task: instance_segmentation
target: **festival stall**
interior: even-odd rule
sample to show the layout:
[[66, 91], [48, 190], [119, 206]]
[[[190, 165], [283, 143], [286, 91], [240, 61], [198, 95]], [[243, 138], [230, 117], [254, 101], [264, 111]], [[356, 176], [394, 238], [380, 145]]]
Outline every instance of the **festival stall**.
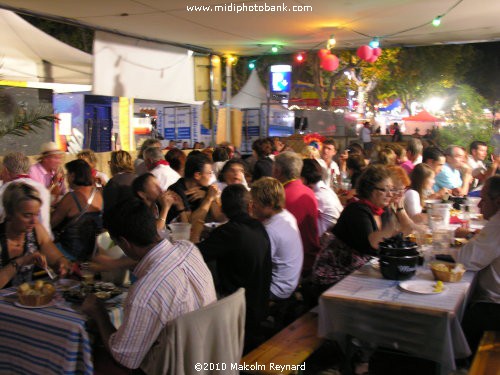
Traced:
[[428, 112], [424, 110], [415, 115], [403, 118], [404, 126], [403, 133], [408, 134], [414, 134], [417, 128], [419, 129], [419, 135], [425, 135], [427, 130], [432, 130], [436, 126], [441, 126], [444, 121], [443, 119], [433, 116]]

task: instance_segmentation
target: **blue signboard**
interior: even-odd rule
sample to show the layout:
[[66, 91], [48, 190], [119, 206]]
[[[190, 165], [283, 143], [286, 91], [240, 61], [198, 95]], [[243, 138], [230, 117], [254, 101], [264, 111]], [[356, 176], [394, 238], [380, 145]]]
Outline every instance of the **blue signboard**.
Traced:
[[283, 94], [284, 93], [290, 93], [291, 85], [291, 65], [272, 65], [270, 71], [270, 92], [275, 94], [279, 93]]
[[169, 140], [173, 139], [171, 140], [175, 139], [175, 128], [171, 127], [172, 128], [164, 128], [164, 138]]
[[189, 127], [178, 127], [177, 130], [177, 137], [180, 139], [190, 139], [191, 137], [191, 128]]
[[259, 137], [260, 133], [260, 129], [259, 126], [248, 126], [246, 129], [248, 137], [249, 136], [254, 136]]

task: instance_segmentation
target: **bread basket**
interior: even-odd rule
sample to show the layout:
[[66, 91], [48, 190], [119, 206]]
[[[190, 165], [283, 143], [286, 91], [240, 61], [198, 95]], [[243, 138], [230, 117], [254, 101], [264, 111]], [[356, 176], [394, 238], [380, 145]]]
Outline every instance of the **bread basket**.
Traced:
[[25, 306], [35, 307], [49, 304], [52, 300], [54, 296], [56, 291], [54, 287], [50, 284], [44, 284], [52, 286], [48, 288], [46, 287], [42, 289], [38, 290], [30, 289], [28, 293], [23, 293], [18, 290], [17, 294], [19, 301], [19, 303]]
[[431, 270], [436, 280], [439, 280], [445, 282], [459, 282], [463, 276], [466, 271], [462, 264], [449, 264], [436, 262], [430, 264]]

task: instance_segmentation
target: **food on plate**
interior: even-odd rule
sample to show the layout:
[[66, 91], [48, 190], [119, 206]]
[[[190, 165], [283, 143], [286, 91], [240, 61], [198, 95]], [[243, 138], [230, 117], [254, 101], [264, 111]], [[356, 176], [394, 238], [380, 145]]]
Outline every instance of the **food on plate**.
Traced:
[[465, 244], [466, 242], [467, 244], [467, 240], [463, 238], [455, 238], [452, 244], [452, 246], [457, 247], [459, 247]]
[[56, 290], [53, 284], [47, 283], [45, 283], [42, 288], [42, 294], [44, 294], [46, 295], [55, 293]]
[[21, 284], [18, 288], [17, 293], [19, 301], [22, 305], [34, 307], [48, 304], [52, 299], [56, 291], [56, 290], [53, 284], [45, 282], [41, 280], [37, 280], [33, 285], [26, 283]]
[[75, 303], [82, 303], [86, 296], [90, 294], [95, 294], [99, 299], [106, 300], [122, 294], [122, 290], [114, 284], [112, 283], [98, 281], [90, 285], [84, 282], [81, 283], [79, 287], [74, 288], [64, 291], [63, 292], [63, 296], [67, 301]]
[[97, 298], [102, 299], [109, 299], [111, 296], [112, 295], [108, 292], [104, 291], [100, 291], [95, 293], [94, 293]]
[[18, 292], [21, 293], [26, 294], [30, 289], [31, 291], [31, 288], [29, 284], [28, 283], [25, 283], [21, 284], [18, 288]]
[[44, 285], [44, 281], [42, 280], [36, 280], [34, 284], [34, 285], [33, 289], [37, 290], [41, 290], [42, 289]]
[[440, 281], [437, 281], [434, 287], [433, 292], [438, 293], [442, 292], [443, 290], [444, 285], [442, 281], [438, 280]]

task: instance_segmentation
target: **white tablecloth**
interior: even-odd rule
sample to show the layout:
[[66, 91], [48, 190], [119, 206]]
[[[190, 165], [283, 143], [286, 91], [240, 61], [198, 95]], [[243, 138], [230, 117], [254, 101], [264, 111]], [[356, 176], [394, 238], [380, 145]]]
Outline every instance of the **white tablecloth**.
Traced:
[[[336, 340], [345, 348], [347, 336], [353, 336], [378, 346], [400, 350], [421, 358], [432, 360], [440, 364], [442, 374], [446, 374], [455, 367], [454, 359], [470, 355], [470, 350], [460, 325], [460, 321], [462, 317], [475, 273], [467, 272], [459, 283], [444, 283], [449, 289], [440, 294], [423, 295], [404, 292], [398, 288], [399, 281], [385, 280], [378, 271], [368, 265], [360, 269], [323, 293], [319, 303], [319, 336]], [[433, 280], [432, 272], [420, 268], [412, 280]]]

